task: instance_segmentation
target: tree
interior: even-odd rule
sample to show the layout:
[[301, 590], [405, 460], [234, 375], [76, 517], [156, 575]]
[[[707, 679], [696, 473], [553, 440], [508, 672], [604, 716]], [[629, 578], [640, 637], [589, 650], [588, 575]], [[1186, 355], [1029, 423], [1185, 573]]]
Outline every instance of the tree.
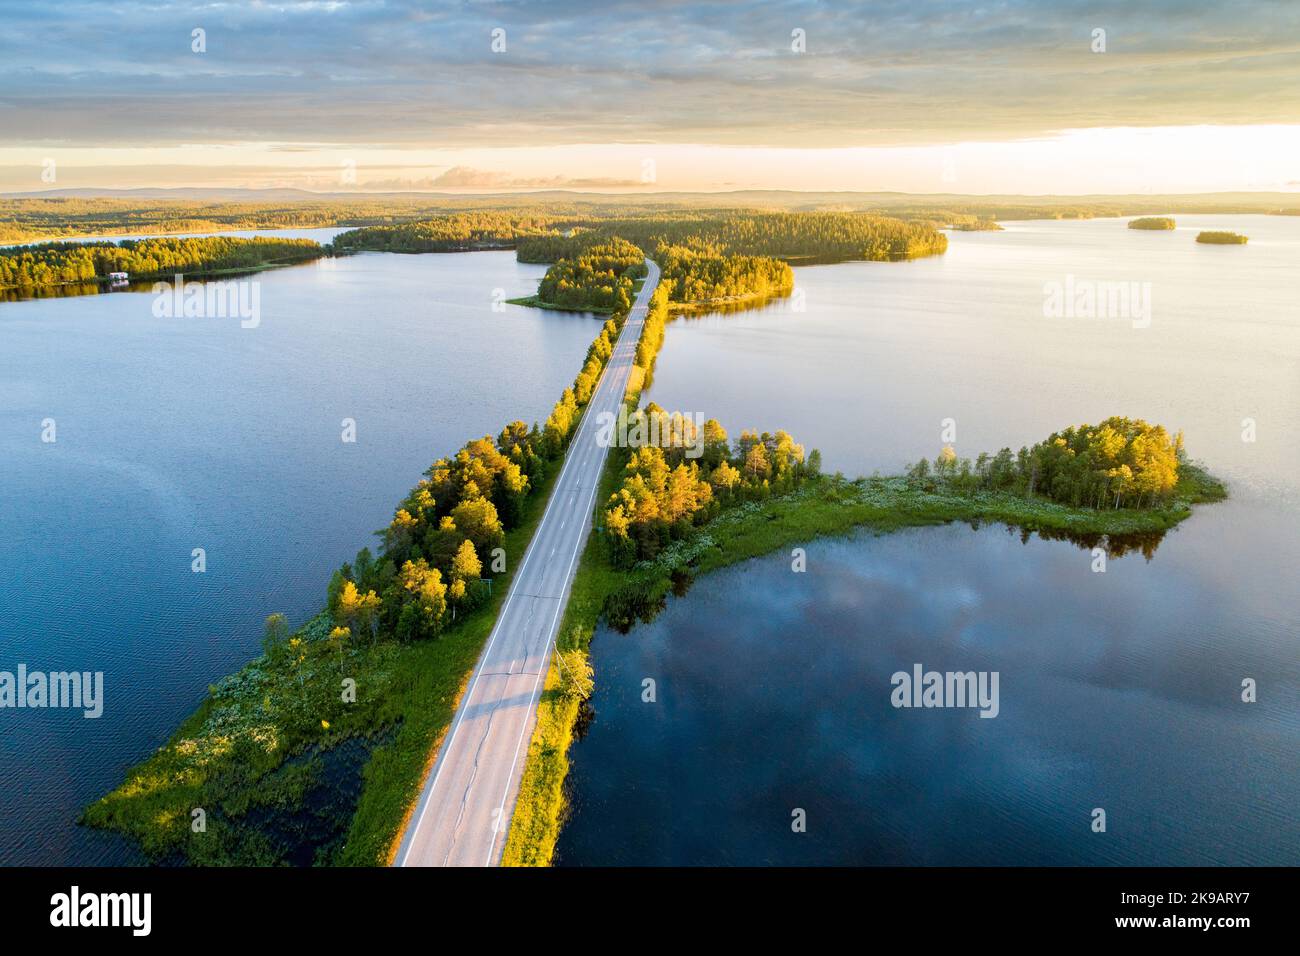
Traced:
[[741, 473], [728, 462], [724, 460], [714, 469], [709, 478], [711, 484], [728, 492], [732, 491], [741, 481]]
[[822, 466], [822, 457], [819, 449], [814, 449], [809, 453], [805, 467], [807, 473], [811, 478], [820, 475]]
[[263, 641], [264, 654], [268, 657], [273, 657], [279, 654], [287, 646], [291, 636], [289, 627], [285, 615], [281, 613], [274, 613], [266, 617]]
[[945, 445], [936, 459], [934, 463], [934, 473], [940, 477], [946, 478], [951, 477], [955, 470], [957, 459], [954, 449], [949, 445]]
[[339, 616], [354, 633], [369, 633], [373, 642], [377, 637], [381, 602], [379, 596], [372, 590], [362, 593], [352, 580], [345, 580], [339, 599]]
[[589, 698], [594, 688], [594, 671], [586, 654], [577, 648], [566, 650], [557, 650], [556, 661], [560, 679], [559, 689], [563, 696], [570, 699], [585, 700]]
[[479, 578], [481, 574], [482, 566], [472, 541], [466, 538], [461, 545], [452, 561], [451, 572], [453, 579], [464, 581]]
[[330, 631], [328, 639], [331, 646], [341, 657], [344, 649], [350, 641], [352, 633], [349, 627], [336, 626]]
[[441, 572], [436, 568], [431, 568], [424, 559], [416, 561], [408, 561], [402, 567], [399, 578], [403, 594], [403, 602], [397, 625], [398, 636], [403, 639], [422, 638], [435, 636], [440, 632], [447, 607], [447, 586], [443, 582]]
[[767, 478], [771, 471], [766, 448], [763, 444], [757, 443], [752, 445], [745, 456], [744, 465], [744, 470], [747, 477], [754, 481]]
[[715, 469], [728, 458], [729, 446], [727, 432], [716, 419], [707, 419], [703, 427], [703, 453], [701, 457], [701, 462], [706, 468]]
[[484, 553], [501, 544], [504, 539], [504, 530], [495, 507], [490, 501], [480, 495], [462, 501], [452, 510], [451, 517], [458, 533], [472, 542], [477, 553]]

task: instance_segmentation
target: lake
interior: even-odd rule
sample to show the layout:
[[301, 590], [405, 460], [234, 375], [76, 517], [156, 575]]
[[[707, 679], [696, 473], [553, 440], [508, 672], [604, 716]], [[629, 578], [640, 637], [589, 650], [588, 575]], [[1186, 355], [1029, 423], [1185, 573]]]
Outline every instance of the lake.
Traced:
[[[1163, 540], [1149, 562], [1132, 552], [1094, 574], [1091, 554], [1066, 541], [1023, 540], [1003, 526], [958, 526], [810, 542], [806, 574], [792, 573], [789, 553], [770, 555], [703, 578], [652, 622], [623, 635], [601, 627], [593, 642], [594, 718], [571, 754], [570, 815], [557, 849], [560, 864], [1288, 864], [1300, 863], [1300, 499], [1300, 312], [1296, 305], [1300, 218], [1259, 216], [1180, 216], [1174, 233], [1132, 232], [1123, 220], [1009, 222], [1003, 232], [954, 234], [946, 256], [903, 263], [853, 263], [796, 268], [796, 295], [750, 312], [676, 319], [669, 325], [649, 397], [667, 409], [716, 416], [729, 430], [782, 428], [823, 453], [826, 471], [889, 474], [940, 449], [949, 418], [959, 456], [1030, 444], [1059, 428], [1120, 413], [1184, 430], [1189, 451], [1230, 484], [1231, 500], [1202, 508]], [[1001, 711], [990, 720], [969, 709], [900, 709], [890, 703], [892, 673], [925, 670], [998, 672]], [[1125, 282], [1149, 295], [1150, 313], [1106, 319], [1044, 317], [1049, 283]], [[1248, 234], [1245, 247], [1198, 246], [1195, 232], [1218, 227]], [[1240, 700], [1245, 678], [1257, 681], [1257, 703]], [[644, 679], [655, 680], [656, 701], [642, 701]], [[1092, 832], [1096, 809], [1106, 811], [1106, 832]]]
[[[0, 710], [0, 763], [7, 777], [0, 808], [0, 864], [102, 864], [134, 860], [123, 839], [75, 826], [81, 808], [121, 782], [125, 770], [164, 742], [215, 681], [259, 654], [263, 619], [279, 610], [297, 624], [319, 610], [331, 571], [366, 545], [431, 461], [517, 418], [541, 421], [577, 372], [600, 323], [588, 315], [492, 306], [494, 298], [532, 294], [546, 267], [516, 263], [512, 252], [412, 256], [368, 254], [259, 273], [261, 324], [249, 329], [232, 318], [156, 319], [148, 291], [0, 303], [0, 440], [5, 492], [0, 508], [0, 669], [103, 671], [105, 710], [97, 720], [69, 710]], [[261, 231], [327, 240], [336, 230]], [[342, 441], [343, 419], [356, 421], [356, 443]], [[207, 553], [204, 574], [190, 570], [196, 547]], [[55, 442], [42, 442], [45, 419], [53, 419]]]

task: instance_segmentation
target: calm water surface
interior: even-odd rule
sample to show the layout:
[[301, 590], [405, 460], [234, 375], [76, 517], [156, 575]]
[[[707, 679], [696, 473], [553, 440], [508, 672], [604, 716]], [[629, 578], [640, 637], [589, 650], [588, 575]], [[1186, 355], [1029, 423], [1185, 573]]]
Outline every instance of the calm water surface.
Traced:
[[[0, 452], [4, 477], [0, 514], [0, 669], [104, 671], [106, 704], [97, 721], [68, 711], [0, 711], [0, 863], [105, 863], [131, 859], [123, 841], [73, 824], [81, 807], [119, 783], [126, 768], [157, 747], [202, 698], [208, 685], [260, 652], [261, 621], [276, 610], [299, 622], [319, 609], [329, 573], [366, 544], [433, 459], [516, 418], [541, 419], [577, 371], [598, 324], [589, 316], [490, 305], [497, 287], [510, 296], [531, 294], [545, 267], [517, 264], [511, 252], [412, 256], [369, 254], [261, 273], [261, 326], [242, 330], [237, 319], [155, 319], [150, 294], [126, 293], [0, 304]], [[207, 573], [191, 573], [191, 551], [206, 549]], [[342, 419], [357, 421], [357, 443], [341, 442]], [[55, 419], [57, 442], [41, 443], [41, 422]]]
[[[1189, 450], [1231, 483], [1232, 500], [1203, 508], [1162, 542], [1150, 562], [1133, 553], [1093, 574], [1091, 554], [1067, 542], [1023, 541], [1002, 526], [941, 528], [809, 543], [807, 574], [791, 574], [789, 555], [773, 555], [706, 577], [653, 621], [624, 636], [602, 628], [594, 641], [595, 719], [572, 755], [571, 816], [557, 850], [563, 864], [1222, 864], [1300, 864], [1300, 494], [1300, 271], [1300, 219], [1263, 216], [1179, 216], [1175, 233], [1130, 232], [1122, 220], [1011, 223], [1003, 233], [955, 234], [945, 257], [907, 263], [857, 263], [796, 269], [805, 311], [789, 299], [749, 313], [676, 320], [669, 326], [650, 397], [665, 407], [714, 415], [730, 430], [785, 427], [845, 474], [888, 473], [941, 447], [941, 420], [955, 418], [960, 456], [1029, 444], [1060, 427], [1124, 413], [1184, 429]], [[927, 669], [999, 671], [1001, 713], [991, 720], [965, 709], [898, 710], [889, 705], [890, 675], [919, 662]], [[1086, 280], [1150, 282], [1152, 323], [1043, 318], [1044, 283]], [[1246, 247], [1200, 247], [1192, 239], [1203, 228], [1229, 228], [1252, 237]], [[1258, 703], [1240, 702], [1241, 680], [1258, 681]], [[1092, 810], [1107, 810], [1107, 833], [1091, 833]], [[642, 702], [642, 680], [657, 681], [657, 703]], [[1242, 442], [1242, 419], [1256, 419], [1257, 441]], [[796, 807], [807, 813], [807, 833], [790, 829]]]

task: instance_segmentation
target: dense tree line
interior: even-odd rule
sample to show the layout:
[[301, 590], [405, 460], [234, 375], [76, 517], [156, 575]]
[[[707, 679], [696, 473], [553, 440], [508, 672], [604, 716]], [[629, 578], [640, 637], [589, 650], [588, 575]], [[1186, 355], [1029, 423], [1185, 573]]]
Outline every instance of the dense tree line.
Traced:
[[723, 426], [711, 418], [697, 428], [695, 421], [679, 414], [670, 414], [653, 402], [644, 409], [635, 409], [642, 389], [648, 387], [669, 313], [669, 282], [661, 282], [651, 297], [625, 399], [626, 407], [634, 409], [628, 419], [627, 445], [614, 453], [627, 455], [623, 480], [604, 508], [605, 536], [616, 565], [623, 566], [654, 557], [665, 545], [690, 533], [690, 529], [706, 522], [725, 506], [790, 491], [804, 478], [819, 473], [821, 455], [814, 450], [805, 460], [804, 449], [783, 431], [759, 434], [747, 431], [732, 445]]
[[[735, 299], [758, 299], [789, 293], [793, 288], [793, 271], [785, 261], [764, 256], [728, 255], [698, 239], [691, 239], [689, 245], [658, 245], [653, 256], [661, 268], [661, 285], [670, 301], [683, 304]], [[581, 238], [572, 237], [546, 241], [551, 249], [564, 249], [570, 255], [555, 262], [540, 283], [537, 296], [542, 302], [567, 308], [626, 311], [634, 297], [634, 279], [645, 275], [644, 254], [639, 247], [618, 236], [597, 240], [598, 233], [590, 233]]]
[[427, 198], [407, 197], [365, 198], [330, 200], [303, 199], [274, 202], [126, 199], [66, 197], [0, 199], [0, 243], [63, 236], [194, 233], [262, 229], [359, 226], [427, 216], [445, 211], [448, 203], [431, 203]]
[[630, 419], [629, 434], [647, 437], [645, 443], [630, 449], [619, 489], [609, 499], [604, 514], [605, 533], [616, 565], [626, 567], [639, 560], [651, 559], [671, 541], [688, 536], [693, 528], [706, 522], [729, 504], [762, 499], [793, 490], [801, 480], [817, 471], [819, 456], [806, 461], [803, 447], [782, 430], [771, 434], [746, 431], [732, 444], [720, 423], [710, 418], [698, 431], [691, 418], [669, 414], [652, 402], [645, 409], [636, 411]]
[[197, 238], [162, 238], [96, 243], [57, 242], [14, 247], [0, 250], [0, 287], [38, 287], [92, 281], [117, 271], [128, 272], [132, 279], [149, 279], [173, 276], [178, 273], [199, 274], [206, 272], [257, 268], [266, 264], [305, 261], [321, 257], [326, 251], [317, 242], [305, 239], [241, 238], [214, 236]]
[[651, 296], [624, 403], [629, 410], [624, 438], [613, 453], [626, 457], [623, 481], [603, 510], [604, 535], [616, 565], [622, 567], [656, 556], [662, 548], [709, 520], [724, 507], [792, 491], [802, 479], [819, 474], [821, 457], [815, 450], [808, 455], [784, 430], [773, 434], [745, 431], [733, 445], [721, 424], [711, 418], [698, 427], [692, 418], [668, 413], [652, 401], [645, 409], [637, 409], [641, 391], [648, 386], [669, 313], [668, 284], [662, 281]]
[[1045, 440], [1014, 454], [1006, 447], [995, 455], [983, 453], [974, 460], [958, 457], [948, 445], [932, 463], [923, 459], [909, 468], [909, 477], [925, 482], [940, 483], [964, 491], [1007, 490], [1026, 495], [1041, 495], [1070, 506], [1099, 508], [1148, 507], [1169, 502], [1178, 484], [1180, 467], [1185, 461], [1182, 433], [1170, 436], [1163, 427], [1140, 420], [1114, 416], [1097, 425], [1082, 425], [1054, 433]]
[[[1176, 209], [1189, 213], [1287, 213], [1285, 194], [1239, 194], [1129, 197], [1083, 201], [1076, 197], [938, 197], [927, 199], [879, 193], [756, 192], [733, 195], [731, 208], [717, 208], [718, 197], [691, 193], [652, 198], [568, 193], [529, 197], [525, 203], [516, 195], [480, 195], [459, 197], [425, 193], [361, 194], [320, 199], [309, 195], [272, 201], [86, 198], [53, 196], [0, 199], [0, 242], [17, 242], [73, 235], [151, 234], [302, 227], [355, 226], [423, 222], [464, 213], [491, 212], [518, 218], [545, 219], [559, 233], [615, 220], [764, 215], [771, 210], [799, 216], [822, 207], [828, 214], [895, 218], [958, 227], [966, 220], [1065, 219], [1154, 215]], [[784, 253], [753, 248], [730, 251], [784, 257]], [[525, 260], [551, 262], [563, 255]]]
[[365, 548], [333, 575], [328, 591], [328, 610], [335, 625], [330, 638], [340, 644], [391, 636], [403, 641], [437, 636], [459, 614], [480, 605], [488, 595], [484, 572], [503, 569], [493, 566], [508, 531], [523, 520], [528, 496], [560, 462], [578, 421], [613, 350], [621, 323], [612, 319], [603, 324], [573, 385], [565, 389], [543, 427], [513, 421], [497, 435], [471, 440], [453, 456], [436, 460], [399, 506], [383, 535], [379, 558]]
[[634, 297], [635, 280], [644, 277], [647, 271], [644, 253], [636, 246], [620, 238], [616, 237], [588, 246], [573, 258], [560, 259], [550, 267], [539, 285], [538, 296], [544, 302], [573, 309], [592, 309], [626, 312], [630, 307]]
[[793, 269], [783, 260], [762, 256], [716, 254], [707, 249], [699, 250], [681, 246], [660, 245], [656, 252], [656, 261], [662, 269], [662, 281], [669, 284], [669, 295], [672, 301], [680, 303], [694, 303], [737, 298], [761, 298], [788, 294], [794, 287]]
[[341, 234], [333, 242], [339, 251], [445, 251], [450, 249], [515, 246], [520, 261], [542, 263], [582, 257], [590, 247], [618, 239], [631, 242], [657, 260], [662, 247], [684, 247], [718, 256], [768, 257], [793, 261], [896, 260], [943, 253], [948, 239], [929, 221], [909, 221], [866, 213], [826, 212], [788, 212], [680, 209], [623, 216], [589, 214], [520, 216], [502, 213], [455, 214], [424, 221], [361, 229]]
[[669, 285], [661, 281], [650, 297], [646, 317], [643, 323], [641, 336], [638, 342], [632, 370], [629, 379], [625, 401], [635, 406], [641, 392], [652, 384], [653, 370], [658, 353], [662, 345], [669, 314]]
[[394, 225], [379, 225], [347, 231], [336, 236], [332, 244], [336, 252], [379, 251], [410, 253], [465, 251], [499, 248], [513, 248], [521, 238], [561, 235], [559, 230], [573, 227], [567, 220], [539, 213], [519, 215], [501, 212], [479, 211], [452, 214], [424, 221]]
[[658, 261], [662, 246], [682, 246], [719, 255], [765, 256], [793, 261], [896, 260], [943, 253], [948, 239], [928, 221], [911, 222], [867, 213], [735, 211], [729, 210], [676, 210], [670, 213], [650, 213], [634, 217], [593, 220], [571, 235], [537, 237], [520, 240], [517, 253], [522, 261], [547, 261], [576, 255], [586, 245], [616, 235], [633, 242]]
[[563, 259], [573, 259], [579, 257], [591, 246], [612, 238], [603, 233], [595, 233], [583, 227], [561, 232], [557, 231], [547, 234], [521, 237], [516, 244], [516, 259], [521, 262], [537, 264], [548, 264], [555, 263]]
[[576, 292], [572, 287], [585, 285], [569, 276], [574, 267], [594, 250], [612, 242], [633, 244], [660, 264], [672, 301], [683, 304], [732, 299], [757, 299], [788, 293], [795, 283], [788, 261], [837, 261], [847, 259], [895, 260], [940, 253], [946, 249], [948, 238], [929, 222], [910, 222], [858, 213], [762, 212], [743, 213], [687, 210], [594, 221], [566, 232], [520, 238], [516, 254], [521, 261], [556, 263], [538, 293], [541, 300], [570, 307], [595, 306], [619, 299], [613, 283], [600, 283], [597, 292]]

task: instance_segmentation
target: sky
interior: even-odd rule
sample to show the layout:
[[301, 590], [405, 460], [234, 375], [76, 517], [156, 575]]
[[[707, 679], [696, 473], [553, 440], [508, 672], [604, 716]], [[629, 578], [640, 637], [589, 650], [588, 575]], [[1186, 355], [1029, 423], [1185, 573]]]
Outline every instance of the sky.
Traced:
[[74, 187], [294, 187], [326, 191], [411, 189], [466, 193], [557, 188], [616, 191], [775, 189], [990, 193], [1093, 193], [1300, 190], [1300, 3], [1269, 0], [1086, 3], [1063, 0], [720, 3], [682, 2], [413, 3], [382, 0], [212, 3], [0, 0], [0, 191]]

